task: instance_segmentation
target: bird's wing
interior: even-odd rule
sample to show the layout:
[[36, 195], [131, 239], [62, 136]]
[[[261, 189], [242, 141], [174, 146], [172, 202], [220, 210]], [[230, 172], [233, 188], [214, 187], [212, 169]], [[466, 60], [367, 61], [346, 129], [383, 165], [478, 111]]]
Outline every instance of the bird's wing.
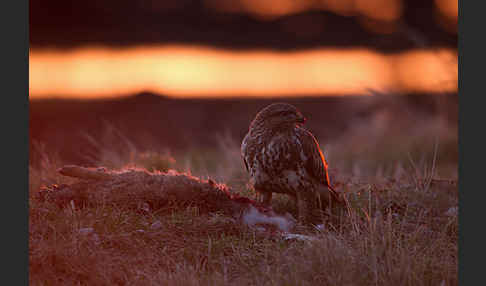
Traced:
[[240, 149], [241, 155], [243, 159], [247, 172], [249, 172], [249, 168], [248, 163], [246, 159], [246, 152], [247, 144], [246, 139], [247, 141], [248, 133], [244, 138], [241, 145]]
[[244, 164], [246, 168], [247, 172], [250, 172], [248, 164], [244, 156], [243, 158]]
[[312, 177], [323, 184], [329, 188], [330, 192], [334, 198], [340, 201], [339, 195], [333, 188], [330, 183], [328, 172], [328, 166], [324, 156], [315, 137], [309, 132], [302, 129], [301, 135], [300, 137], [304, 155], [306, 159], [304, 163], [307, 171]]

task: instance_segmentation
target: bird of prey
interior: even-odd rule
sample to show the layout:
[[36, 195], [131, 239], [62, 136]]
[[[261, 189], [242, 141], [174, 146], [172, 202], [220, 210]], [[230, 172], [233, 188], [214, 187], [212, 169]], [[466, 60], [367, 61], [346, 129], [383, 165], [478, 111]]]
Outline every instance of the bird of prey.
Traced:
[[263, 203], [269, 207], [272, 197], [272, 193], [283, 193], [294, 197], [297, 203], [299, 221], [304, 221], [317, 206], [327, 206], [333, 202], [343, 203], [342, 199], [330, 184], [326, 161], [315, 137], [302, 126], [306, 119], [294, 106], [286, 103], [274, 103], [260, 110], [250, 125], [249, 130], [241, 143], [241, 154], [246, 168], [250, 176], [250, 182], [256, 191], [263, 196]]

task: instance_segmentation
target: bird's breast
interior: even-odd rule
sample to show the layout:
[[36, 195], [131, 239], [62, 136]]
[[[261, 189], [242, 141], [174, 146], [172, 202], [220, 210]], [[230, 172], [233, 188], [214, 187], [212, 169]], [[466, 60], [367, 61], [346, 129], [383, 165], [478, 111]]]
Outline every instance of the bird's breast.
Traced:
[[301, 156], [302, 152], [302, 147], [297, 137], [293, 136], [288, 136], [278, 135], [280, 136], [275, 136], [270, 140], [268, 144], [264, 146], [261, 150], [261, 154], [262, 160], [265, 166], [277, 173], [281, 172], [285, 170], [297, 170], [302, 160]]
[[251, 166], [250, 171], [251, 181], [255, 186], [255, 188], [271, 190], [275, 192], [294, 193], [304, 185], [308, 176], [305, 169], [305, 158], [300, 140], [297, 136], [283, 134], [272, 137], [264, 143], [260, 144], [255, 144], [256, 148], [250, 152], [254, 156], [247, 156]]

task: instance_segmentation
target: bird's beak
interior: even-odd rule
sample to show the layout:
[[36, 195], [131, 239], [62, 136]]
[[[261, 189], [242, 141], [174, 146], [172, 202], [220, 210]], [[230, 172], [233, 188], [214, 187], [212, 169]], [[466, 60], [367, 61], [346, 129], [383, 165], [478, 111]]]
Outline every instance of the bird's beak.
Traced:
[[306, 122], [306, 118], [304, 116], [300, 116], [302, 117], [299, 117], [297, 122], [303, 124]]

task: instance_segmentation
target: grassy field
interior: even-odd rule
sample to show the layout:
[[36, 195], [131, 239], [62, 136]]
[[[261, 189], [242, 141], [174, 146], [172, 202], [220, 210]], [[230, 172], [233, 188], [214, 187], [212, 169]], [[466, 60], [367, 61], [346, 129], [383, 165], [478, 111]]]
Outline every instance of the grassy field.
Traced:
[[[44, 151], [42, 144], [38, 144], [35, 151], [41, 155], [41, 164], [30, 167], [29, 254], [29, 279], [31, 285], [458, 285], [458, 254], [457, 129], [440, 118], [415, 118], [413, 122], [392, 118], [391, 114], [382, 113], [375, 116], [373, 120], [354, 124], [354, 128], [333, 141], [320, 142], [330, 166], [331, 180], [339, 191], [346, 192], [351, 207], [336, 218], [324, 220], [321, 228], [311, 225], [299, 226], [290, 231], [313, 238], [308, 240], [288, 239], [277, 233], [241, 224], [219, 212], [205, 212], [195, 207], [165, 207], [142, 214], [122, 204], [109, 204], [86, 207], [70, 204], [62, 208], [48, 201], [39, 201], [36, 196], [42, 186], [74, 183], [77, 179], [61, 176], [56, 170], [64, 163], [54, 155]], [[211, 149], [192, 149], [176, 153], [163, 149], [140, 152], [130, 145], [130, 139], [114, 148], [105, 142], [93, 140], [104, 150], [97, 165], [118, 169], [134, 166], [145, 168], [150, 171], [172, 169], [228, 185], [239, 194], [253, 199], [257, 198], [251, 188], [240, 157], [238, 140], [220, 134], [220, 144]], [[275, 211], [280, 214], [289, 213], [296, 218], [296, 208], [293, 201], [282, 195], [277, 195], [272, 203]]]

